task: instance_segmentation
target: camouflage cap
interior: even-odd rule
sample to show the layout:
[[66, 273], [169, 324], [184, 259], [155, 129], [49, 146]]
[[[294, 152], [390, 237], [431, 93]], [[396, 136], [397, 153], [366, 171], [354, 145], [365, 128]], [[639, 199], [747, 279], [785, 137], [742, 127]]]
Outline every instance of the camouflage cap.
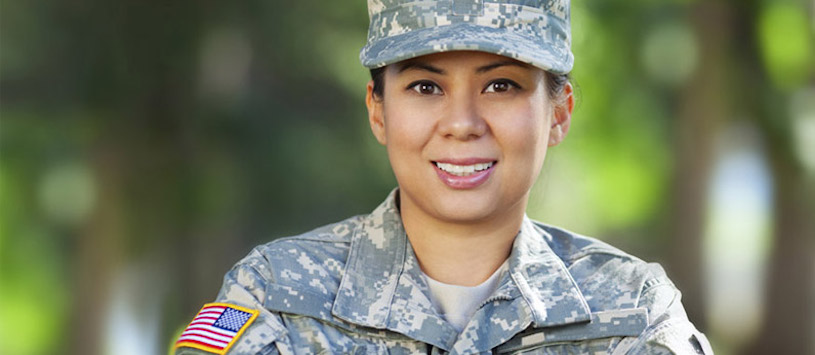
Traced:
[[572, 69], [573, 56], [570, 50], [570, 15], [569, 0], [441, 0], [437, 1], [407, 0], [368, 0], [370, 23], [366, 47], [361, 50], [360, 59], [365, 67], [376, 68], [407, 59], [438, 52], [461, 50], [482, 51], [510, 57], [554, 73], [567, 73]]

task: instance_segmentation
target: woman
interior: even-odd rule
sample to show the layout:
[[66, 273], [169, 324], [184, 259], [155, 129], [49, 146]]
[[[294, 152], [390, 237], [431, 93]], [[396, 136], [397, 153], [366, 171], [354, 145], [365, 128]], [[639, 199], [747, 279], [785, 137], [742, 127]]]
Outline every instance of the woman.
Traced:
[[206, 305], [176, 343], [176, 354], [371, 353], [612, 353], [616, 354], [711, 353], [705, 337], [687, 320], [678, 292], [659, 266], [646, 263], [599, 241], [529, 220], [525, 213], [531, 187], [538, 176], [548, 147], [560, 144], [569, 129], [574, 100], [567, 74], [571, 68], [568, 0], [506, 1], [490, 2], [461, 0], [420, 2], [369, 0], [371, 20], [368, 42], [361, 54], [362, 63], [373, 71], [366, 98], [372, 134], [386, 149], [399, 186], [371, 214], [351, 218], [295, 237], [280, 239], [256, 248], [227, 274], [216, 303]]

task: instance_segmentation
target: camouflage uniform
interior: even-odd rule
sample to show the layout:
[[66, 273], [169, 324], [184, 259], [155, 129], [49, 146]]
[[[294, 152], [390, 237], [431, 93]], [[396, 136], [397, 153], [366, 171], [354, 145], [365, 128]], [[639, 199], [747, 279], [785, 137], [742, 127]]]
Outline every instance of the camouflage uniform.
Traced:
[[[256, 248], [227, 274], [217, 301], [259, 311], [258, 315], [231, 345], [228, 354], [565, 354], [712, 354], [706, 338], [689, 322], [680, 301], [680, 294], [658, 265], [646, 263], [601, 242], [525, 219], [514, 241], [507, 270], [501, 275], [499, 285], [460, 333], [433, 308], [427, 284], [402, 225], [395, 191], [372, 214], [355, 217], [295, 237], [280, 239]], [[370, 23], [367, 43], [359, 55], [363, 65], [372, 69], [427, 54], [455, 50], [477, 50], [510, 57], [554, 73], [567, 73], [572, 69], [569, 0], [368, 0]], [[200, 354], [205, 352], [181, 346], [175, 354]]]
[[[371, 214], [352, 218], [294, 237], [279, 239], [256, 248], [226, 275], [217, 301], [260, 310], [260, 315], [230, 349], [228, 354], [467, 354], [482, 353], [513, 354], [712, 354], [706, 338], [689, 322], [680, 301], [680, 294], [659, 265], [649, 264], [599, 241], [539, 223], [525, 218], [512, 247], [508, 269], [501, 277], [500, 285], [480, 307], [463, 331], [459, 334], [432, 306], [427, 285], [401, 223], [396, 190]], [[175, 354], [203, 354], [200, 350], [180, 347]]]

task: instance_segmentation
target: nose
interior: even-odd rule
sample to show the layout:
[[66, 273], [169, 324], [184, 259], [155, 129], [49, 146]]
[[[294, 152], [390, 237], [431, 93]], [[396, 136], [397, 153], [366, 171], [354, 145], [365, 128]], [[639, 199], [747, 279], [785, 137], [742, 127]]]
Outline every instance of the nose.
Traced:
[[484, 135], [488, 130], [488, 125], [484, 118], [480, 113], [476, 103], [476, 98], [465, 94], [453, 96], [439, 123], [438, 129], [440, 134], [446, 138], [450, 138], [460, 140], [468, 140], [475, 139]]

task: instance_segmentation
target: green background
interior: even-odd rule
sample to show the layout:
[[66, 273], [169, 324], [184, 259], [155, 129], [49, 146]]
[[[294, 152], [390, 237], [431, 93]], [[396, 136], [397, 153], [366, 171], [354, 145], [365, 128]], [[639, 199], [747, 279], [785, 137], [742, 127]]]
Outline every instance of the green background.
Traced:
[[[372, 210], [395, 185], [384, 150], [369, 133], [363, 101], [368, 72], [358, 64], [358, 52], [366, 39], [367, 13], [364, 1], [238, 1], [33, 0], [0, 2], [0, 353], [14, 355], [53, 354], [164, 354], [175, 335], [202, 305], [214, 298], [224, 272], [255, 245]], [[815, 354], [815, 103], [815, 2], [802, 0], [709, 0], [705, 1], [587, 0], [572, 3], [577, 107], [567, 141], [551, 150], [527, 211], [531, 217], [603, 239], [649, 261], [661, 262], [684, 293], [683, 301], [693, 322], [708, 334], [718, 354]]]

